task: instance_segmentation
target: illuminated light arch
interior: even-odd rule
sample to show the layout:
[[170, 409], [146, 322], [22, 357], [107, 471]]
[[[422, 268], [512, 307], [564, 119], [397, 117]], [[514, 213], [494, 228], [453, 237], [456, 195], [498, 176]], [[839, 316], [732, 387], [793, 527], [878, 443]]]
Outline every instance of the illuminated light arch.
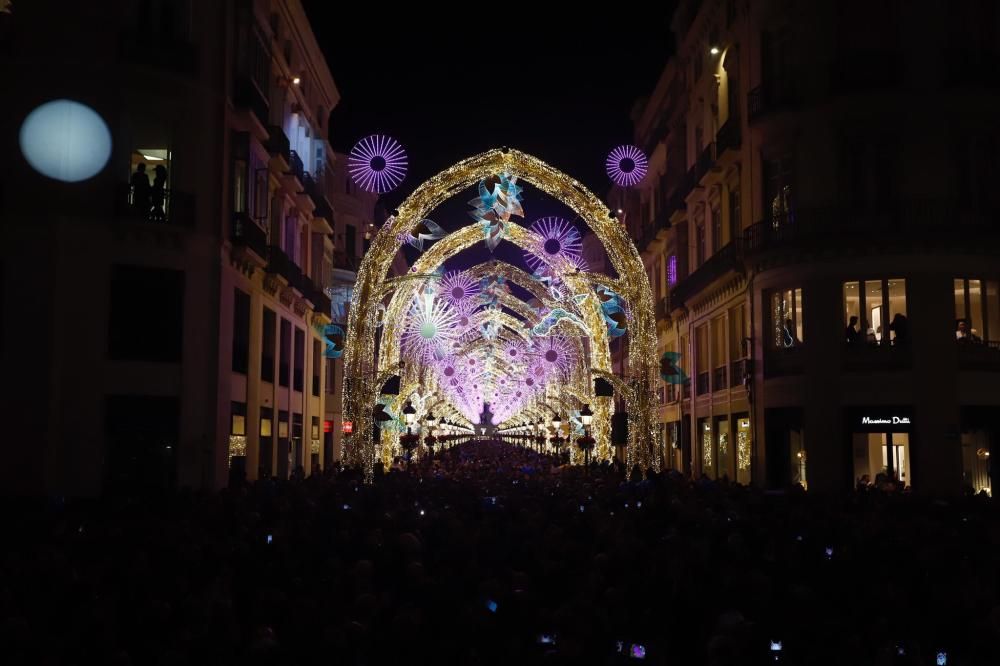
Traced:
[[[359, 463], [370, 480], [377, 450], [371, 436], [370, 409], [378, 397], [379, 385], [369, 379], [398, 365], [398, 345], [382, 345], [381, 368], [375, 365], [375, 343], [378, 332], [376, 312], [386, 292], [386, 275], [399, 248], [398, 237], [407, 233], [440, 204], [482, 179], [505, 172], [538, 188], [573, 210], [600, 240], [619, 279], [569, 271], [565, 264], [554, 266], [573, 294], [589, 293], [593, 284], [614, 284], [613, 288], [630, 310], [628, 362], [632, 392], [625, 398], [629, 414], [629, 440], [627, 466], [658, 467], [658, 448], [654, 444], [654, 407], [653, 394], [657, 367], [654, 310], [650, 287], [639, 254], [623, 226], [611, 216], [605, 204], [577, 181], [532, 156], [513, 150], [492, 150], [459, 162], [420, 185], [383, 225], [362, 262], [354, 289], [354, 302], [349, 317], [346, 348], [344, 394], [345, 418], [358, 424], [347, 442], [348, 462]], [[589, 370], [611, 372], [607, 333], [596, 297], [588, 296], [578, 307], [591, 335]], [[414, 264], [414, 273], [427, 274], [442, 264], [444, 260], [483, 238], [474, 224], [439, 240]], [[590, 400], [595, 413], [593, 434], [601, 442], [610, 439], [611, 398], [594, 398], [590, 373], [574, 388], [578, 401]], [[393, 319], [394, 310], [403, 308], [426, 280], [400, 281], [384, 317], [383, 341], [396, 338], [397, 321]], [[541, 242], [539, 236], [516, 224], [510, 224], [507, 239], [526, 250]], [[420, 385], [411, 377], [402, 381], [400, 397], [408, 395]]]

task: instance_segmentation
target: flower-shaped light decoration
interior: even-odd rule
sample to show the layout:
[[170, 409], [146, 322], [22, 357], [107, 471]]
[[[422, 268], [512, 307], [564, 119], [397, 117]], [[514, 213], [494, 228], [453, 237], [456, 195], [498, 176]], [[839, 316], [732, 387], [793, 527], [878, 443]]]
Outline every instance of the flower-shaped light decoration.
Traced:
[[445, 274], [439, 285], [439, 290], [442, 297], [453, 306], [457, 306], [467, 301], [473, 301], [479, 292], [479, 285], [475, 279], [465, 271], [451, 271]]
[[545, 369], [549, 372], [564, 376], [568, 374], [576, 360], [575, 349], [563, 335], [553, 335], [545, 338], [541, 338], [536, 346], [535, 355]]
[[543, 217], [532, 223], [531, 228], [542, 240], [536, 252], [526, 250], [523, 256], [532, 273], [548, 266], [541, 256], [551, 260], [562, 258], [577, 266], [582, 265], [582, 238], [580, 232], [568, 220], [558, 217]]
[[429, 219], [424, 219], [416, 225], [407, 233], [400, 235], [400, 242], [404, 242], [418, 250], [422, 251], [424, 248], [424, 242], [438, 240], [446, 236], [447, 232], [433, 221]]
[[609, 154], [606, 161], [606, 169], [611, 180], [621, 187], [631, 187], [642, 181], [648, 171], [648, 159], [640, 149], [632, 145], [621, 145], [612, 150]]
[[420, 356], [427, 359], [440, 359], [450, 350], [455, 336], [455, 314], [444, 300], [435, 298], [433, 289], [429, 288], [416, 298], [410, 308], [401, 341], [403, 352], [413, 357]]
[[505, 361], [514, 366], [520, 366], [528, 360], [526, 351], [524, 345], [520, 340], [515, 339], [509, 341], [504, 344], [501, 353]]
[[407, 169], [407, 157], [404, 149], [396, 140], [384, 135], [372, 135], [359, 140], [352, 149], [348, 159], [348, 170], [355, 184], [367, 191], [381, 194], [390, 191], [399, 185], [405, 177]]
[[478, 187], [479, 196], [468, 203], [475, 209], [469, 212], [470, 216], [483, 226], [487, 246], [492, 251], [506, 235], [506, 227], [512, 215], [523, 217], [524, 213], [520, 200], [522, 188], [516, 184], [517, 178], [504, 173], [480, 181]]

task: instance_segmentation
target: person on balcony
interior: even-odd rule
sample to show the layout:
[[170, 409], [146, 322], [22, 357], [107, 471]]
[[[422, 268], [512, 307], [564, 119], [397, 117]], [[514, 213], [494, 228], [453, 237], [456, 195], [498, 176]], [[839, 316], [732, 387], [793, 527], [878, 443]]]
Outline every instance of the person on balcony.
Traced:
[[131, 193], [131, 204], [136, 215], [143, 217], [150, 213], [151, 205], [151, 187], [145, 163], [139, 163], [136, 168], [130, 179]]
[[861, 334], [857, 327], [859, 318], [855, 315], [850, 316], [848, 325], [845, 329], [845, 341], [848, 347], [853, 348], [859, 346], [861, 342]]
[[155, 174], [151, 194], [152, 205], [150, 213], [150, 219], [154, 221], [166, 221], [165, 204], [165, 193], [167, 178], [167, 169], [162, 165], [157, 165], [154, 170]]
[[894, 332], [894, 336], [892, 340], [892, 345], [897, 346], [904, 346], [909, 344], [908, 318], [901, 313], [896, 313], [889, 325], [889, 329]]

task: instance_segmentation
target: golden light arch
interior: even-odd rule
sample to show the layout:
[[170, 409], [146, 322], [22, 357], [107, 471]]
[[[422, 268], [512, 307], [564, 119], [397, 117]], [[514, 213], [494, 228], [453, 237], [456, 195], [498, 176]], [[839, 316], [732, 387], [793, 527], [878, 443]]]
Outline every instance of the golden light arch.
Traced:
[[[513, 149], [493, 149], [459, 162], [419, 185], [378, 231], [359, 268], [349, 315], [344, 358], [345, 374], [343, 389], [344, 418], [355, 423], [354, 433], [344, 440], [348, 462], [360, 464], [370, 480], [377, 453], [373, 437], [372, 409], [382, 385], [378, 380], [391, 376], [398, 363], [398, 346], [382, 346], [381, 364], [376, 367], [375, 356], [379, 307], [386, 293], [388, 271], [399, 248], [399, 236], [408, 233], [436, 207], [480, 180], [501, 173], [509, 173], [541, 190], [573, 210], [600, 240], [619, 279], [591, 274], [564, 272], [562, 277], [569, 287], [579, 293], [597, 284], [609, 284], [626, 304], [630, 315], [628, 357], [630, 394], [625, 395], [629, 422], [627, 465], [637, 464], [642, 468], [659, 466], [658, 448], [654, 443], [654, 390], [657, 365], [654, 308], [650, 285], [638, 252], [623, 226], [611, 216], [607, 206], [581, 183], [535, 157]], [[592, 294], [581, 306], [581, 313], [592, 335], [590, 364], [592, 370], [610, 372], [606, 334], [596, 298]], [[470, 245], [462, 230], [440, 240], [414, 264], [415, 272], [422, 273]], [[383, 340], [398, 340], [397, 320], [390, 317], [394, 304], [405, 303], [421, 284], [421, 280], [400, 280], [388, 308]], [[595, 426], [603, 432], [610, 429], [610, 399], [604, 399], [595, 410]], [[523, 246], [535, 242], [532, 232], [515, 224], [509, 224], [508, 240]]]

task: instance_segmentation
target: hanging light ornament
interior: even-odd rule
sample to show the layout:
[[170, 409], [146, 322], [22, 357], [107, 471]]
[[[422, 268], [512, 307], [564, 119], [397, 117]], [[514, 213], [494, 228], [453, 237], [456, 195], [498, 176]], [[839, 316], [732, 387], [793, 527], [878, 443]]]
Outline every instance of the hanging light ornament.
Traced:
[[632, 187], [642, 181], [648, 171], [648, 160], [644, 153], [637, 147], [633, 145], [621, 145], [612, 150], [609, 154], [606, 161], [606, 169], [611, 180], [621, 187]]
[[445, 301], [435, 298], [433, 289], [428, 287], [423, 294], [414, 299], [407, 317], [406, 327], [402, 335], [402, 347], [407, 354], [431, 359], [443, 357], [450, 348], [455, 336], [455, 314]]
[[550, 260], [562, 258], [577, 266], [582, 266], [582, 238], [580, 232], [568, 220], [558, 217], [543, 217], [532, 223], [530, 229], [540, 236], [541, 242], [536, 252], [525, 250], [524, 255], [525, 261], [533, 273], [547, 266], [547, 262], [542, 259], [540, 255]]
[[369, 192], [384, 193], [392, 190], [401, 183], [407, 173], [407, 157], [404, 149], [396, 140], [384, 135], [370, 135], [355, 143], [348, 158], [348, 171], [357, 186]]
[[479, 196], [468, 203], [474, 208], [469, 215], [482, 225], [487, 245], [491, 252], [506, 235], [506, 227], [512, 215], [523, 217], [524, 213], [520, 197], [523, 188], [517, 185], [517, 177], [504, 173], [480, 181], [478, 185]]

